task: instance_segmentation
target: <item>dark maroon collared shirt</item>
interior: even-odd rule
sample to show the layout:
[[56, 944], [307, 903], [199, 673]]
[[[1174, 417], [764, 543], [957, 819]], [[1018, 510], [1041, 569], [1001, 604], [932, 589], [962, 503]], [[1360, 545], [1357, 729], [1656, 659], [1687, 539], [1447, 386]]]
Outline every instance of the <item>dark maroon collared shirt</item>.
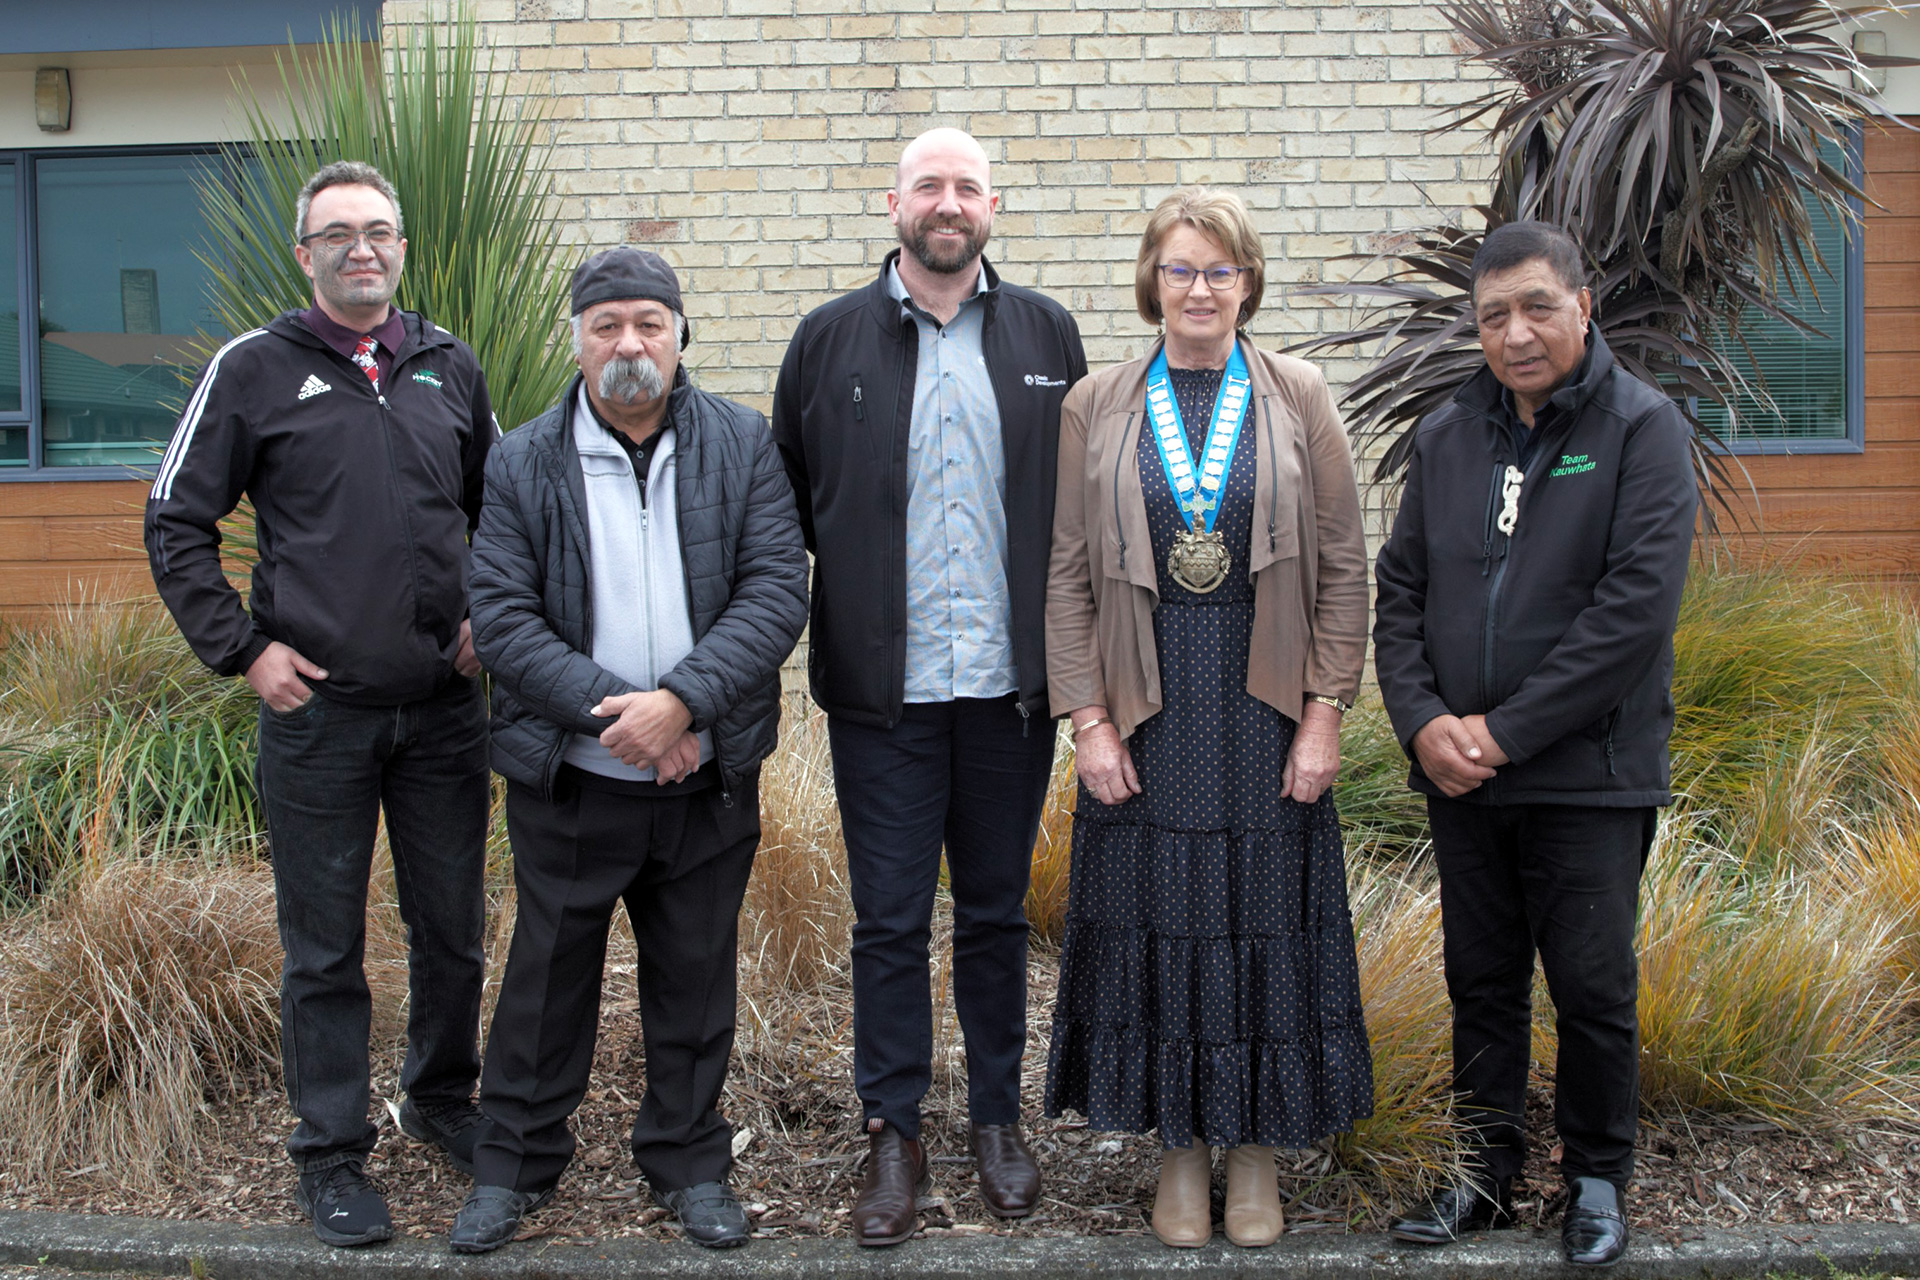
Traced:
[[[398, 308], [390, 306], [386, 320], [370, 331], [377, 344], [375, 357], [382, 387], [387, 385], [392, 371], [395, 352], [405, 337], [405, 327]], [[340, 325], [316, 305], [305, 312], [302, 318], [309, 328], [332, 348], [350, 360], [364, 334]]]

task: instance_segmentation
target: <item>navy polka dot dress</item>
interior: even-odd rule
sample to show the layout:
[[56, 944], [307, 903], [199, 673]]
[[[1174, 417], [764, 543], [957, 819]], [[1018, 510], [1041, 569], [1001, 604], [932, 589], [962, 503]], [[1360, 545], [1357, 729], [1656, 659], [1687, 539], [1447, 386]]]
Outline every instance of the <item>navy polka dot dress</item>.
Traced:
[[[1216, 525], [1233, 557], [1227, 580], [1210, 595], [1193, 594], [1172, 581], [1165, 560], [1182, 523], [1150, 431], [1142, 431], [1137, 456], [1159, 578], [1155, 626], [1164, 708], [1138, 727], [1128, 743], [1143, 793], [1109, 808], [1080, 788], [1074, 824], [1068, 914], [1045, 1097], [1048, 1116], [1075, 1109], [1097, 1130], [1157, 1131], [1164, 1146], [1305, 1146], [1372, 1113], [1372, 1070], [1361, 1005], [1339, 823], [1331, 790], [1312, 806], [1281, 798], [1281, 779], [1295, 724], [1244, 690], [1255, 594], [1246, 569], [1256, 477], [1256, 438], [1251, 418], [1237, 441]], [[1222, 371], [1172, 369], [1169, 374], [1190, 441], [1208, 431]]]

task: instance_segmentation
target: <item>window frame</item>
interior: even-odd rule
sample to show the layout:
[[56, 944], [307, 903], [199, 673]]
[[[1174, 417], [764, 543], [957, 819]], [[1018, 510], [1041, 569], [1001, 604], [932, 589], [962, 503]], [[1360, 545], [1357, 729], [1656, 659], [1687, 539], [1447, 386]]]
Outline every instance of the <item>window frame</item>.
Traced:
[[[0, 467], [0, 484], [48, 482], [150, 480], [156, 473], [165, 441], [156, 442], [154, 462], [145, 464], [46, 465], [44, 461], [44, 415], [41, 394], [39, 278], [38, 161], [45, 159], [95, 158], [106, 159], [163, 156], [200, 157], [216, 167], [228, 184], [237, 182], [237, 169], [247, 154], [244, 148], [218, 143], [177, 143], [173, 144], [0, 149], [0, 162], [16, 165], [16, 219], [20, 229], [14, 249], [18, 266], [21, 351], [14, 353], [21, 363], [22, 408], [18, 411], [0, 411], [0, 428], [27, 428], [27, 465]], [[182, 382], [181, 400], [185, 401], [192, 388]]]
[[[1714, 452], [1730, 456], [1790, 456], [1863, 454], [1864, 450], [1865, 391], [1864, 312], [1865, 278], [1864, 261], [1865, 205], [1862, 199], [1847, 197], [1851, 218], [1845, 232], [1840, 277], [1842, 296], [1842, 345], [1845, 410], [1845, 435], [1821, 439], [1721, 439], [1709, 443]], [[1865, 189], [1864, 129], [1859, 122], [1852, 122], [1839, 140], [1849, 180]]]

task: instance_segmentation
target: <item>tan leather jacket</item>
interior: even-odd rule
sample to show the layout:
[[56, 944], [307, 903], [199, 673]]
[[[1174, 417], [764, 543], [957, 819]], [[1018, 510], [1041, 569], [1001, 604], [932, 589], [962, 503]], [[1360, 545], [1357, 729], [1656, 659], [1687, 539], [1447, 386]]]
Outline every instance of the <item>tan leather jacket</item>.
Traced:
[[[1365, 551], [1358, 491], [1347, 436], [1324, 378], [1316, 367], [1297, 358], [1258, 350], [1241, 337], [1252, 383], [1249, 428], [1257, 430], [1257, 483], [1251, 548], [1234, 548], [1234, 571], [1253, 573], [1256, 600], [1246, 691], [1298, 722], [1308, 692], [1352, 701], [1358, 692], [1365, 650], [1368, 598]], [[1156, 573], [1136, 454], [1151, 352], [1140, 359], [1104, 370], [1077, 383], [1063, 403], [1046, 618], [1047, 663], [1051, 710], [1055, 716], [1103, 703], [1123, 738], [1162, 707], [1162, 696], [1151, 614], [1158, 604]]]

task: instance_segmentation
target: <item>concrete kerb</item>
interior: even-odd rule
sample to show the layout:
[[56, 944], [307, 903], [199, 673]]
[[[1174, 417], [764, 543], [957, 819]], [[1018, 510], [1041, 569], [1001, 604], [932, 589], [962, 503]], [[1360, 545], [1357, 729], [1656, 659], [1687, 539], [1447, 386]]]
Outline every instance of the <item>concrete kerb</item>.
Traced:
[[[887, 1250], [863, 1250], [840, 1240], [757, 1240], [743, 1250], [717, 1252], [686, 1245], [615, 1241], [583, 1245], [524, 1242], [478, 1258], [454, 1257], [442, 1241], [403, 1240], [356, 1250], [330, 1249], [301, 1227], [237, 1225], [0, 1210], [0, 1263], [52, 1264], [76, 1270], [203, 1276], [211, 1280], [405, 1280], [472, 1276], [476, 1280], [705, 1280], [710, 1277], [853, 1278], [927, 1277], [933, 1280], [980, 1280], [984, 1277], [1294, 1277], [1331, 1280], [1390, 1277], [1400, 1280], [1514, 1280], [1594, 1274], [1561, 1262], [1555, 1232], [1498, 1232], [1434, 1251], [1398, 1246], [1379, 1235], [1294, 1234], [1267, 1250], [1242, 1252], [1217, 1237], [1207, 1249], [1176, 1252], [1142, 1237], [1013, 1239], [967, 1236], [919, 1239]], [[1861, 1224], [1842, 1226], [1776, 1226], [1704, 1231], [1673, 1244], [1654, 1233], [1639, 1233], [1626, 1259], [1606, 1273], [1622, 1280], [1697, 1280], [1704, 1277], [1762, 1277], [1774, 1272], [1824, 1278], [1832, 1267], [1920, 1276], [1920, 1227]]]

